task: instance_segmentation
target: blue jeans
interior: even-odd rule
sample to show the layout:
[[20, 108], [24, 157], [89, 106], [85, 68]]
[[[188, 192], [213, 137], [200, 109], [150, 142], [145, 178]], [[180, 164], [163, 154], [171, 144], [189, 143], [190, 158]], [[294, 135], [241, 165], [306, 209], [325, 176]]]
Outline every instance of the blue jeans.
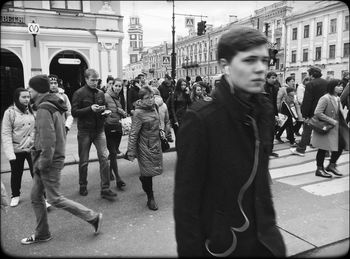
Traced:
[[106, 139], [105, 135], [103, 131], [99, 132], [95, 132], [83, 131], [80, 130], [77, 137], [78, 139], [79, 166], [79, 183], [80, 187], [86, 187], [88, 182], [87, 179], [87, 174], [89, 159], [89, 154], [92, 142], [93, 143], [97, 151], [98, 158], [100, 166], [101, 190], [108, 190], [110, 186], [109, 161], [108, 163], [108, 152], [106, 143]]
[[44, 239], [50, 237], [49, 225], [48, 224], [47, 211], [44, 198], [44, 191], [49, 202], [53, 206], [57, 208], [63, 209], [80, 218], [86, 221], [90, 221], [96, 218], [98, 214], [92, 210], [86, 207], [81, 204], [68, 199], [63, 196], [59, 191], [61, 171], [62, 170], [54, 168], [50, 168], [44, 172], [40, 172], [38, 169], [34, 169], [33, 186], [31, 192], [31, 199], [32, 205], [36, 218], [36, 223], [35, 236]]

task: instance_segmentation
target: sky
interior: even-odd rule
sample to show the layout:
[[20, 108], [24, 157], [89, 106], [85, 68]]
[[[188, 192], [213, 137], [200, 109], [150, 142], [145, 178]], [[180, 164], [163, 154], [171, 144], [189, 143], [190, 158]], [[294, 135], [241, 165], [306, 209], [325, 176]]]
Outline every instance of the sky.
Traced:
[[[144, 47], [150, 47], [159, 45], [165, 41], [172, 44], [172, 1], [121, 1], [121, 13], [124, 17], [123, 66], [129, 64], [129, 58], [127, 53], [129, 44], [127, 31], [129, 23], [129, 16], [136, 15], [140, 18], [140, 22], [143, 28]], [[272, 4], [279, 1], [175, 1], [175, 14], [196, 15], [204, 15], [203, 20], [207, 21], [207, 25], [211, 23], [214, 27], [218, 27], [229, 22], [229, 15], [236, 15], [239, 20], [254, 14], [254, 11], [261, 8]], [[175, 41], [178, 36], [188, 36], [188, 28], [185, 27], [185, 15], [175, 15]], [[201, 17], [195, 17], [195, 25], [200, 21]]]

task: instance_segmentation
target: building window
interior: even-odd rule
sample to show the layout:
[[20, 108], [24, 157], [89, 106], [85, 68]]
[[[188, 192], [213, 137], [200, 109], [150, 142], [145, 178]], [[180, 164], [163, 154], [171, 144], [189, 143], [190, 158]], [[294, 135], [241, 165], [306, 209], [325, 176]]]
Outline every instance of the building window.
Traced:
[[303, 62], [309, 61], [308, 60], [308, 49], [303, 49]]
[[330, 45], [329, 48], [329, 57], [330, 59], [334, 59], [335, 57], [335, 45]]
[[349, 15], [348, 15], [346, 16], [345, 17], [345, 24], [344, 29], [345, 31], [349, 31]]
[[349, 57], [349, 46], [350, 48], [349, 44], [350, 43], [344, 43], [343, 57]]
[[67, 1], [69, 0], [64, 1], [60, 0], [61, 1], [50, 1], [51, 9], [60, 9], [73, 10], [82, 11], [82, 1]]
[[276, 45], [277, 49], [280, 49], [281, 47], [281, 38], [276, 38]]
[[309, 38], [309, 25], [305, 25], [304, 28], [304, 38]]
[[316, 35], [317, 36], [323, 35], [322, 34], [322, 22], [317, 22]]
[[293, 28], [292, 35], [292, 40], [297, 40], [297, 28]]
[[321, 47], [316, 47], [315, 56], [315, 60], [321, 60]]
[[291, 62], [294, 63], [296, 62], [296, 50], [294, 50], [293, 52], [292, 50], [291, 58]]
[[330, 33], [336, 33], [336, 27], [337, 19], [331, 19], [330, 22]]

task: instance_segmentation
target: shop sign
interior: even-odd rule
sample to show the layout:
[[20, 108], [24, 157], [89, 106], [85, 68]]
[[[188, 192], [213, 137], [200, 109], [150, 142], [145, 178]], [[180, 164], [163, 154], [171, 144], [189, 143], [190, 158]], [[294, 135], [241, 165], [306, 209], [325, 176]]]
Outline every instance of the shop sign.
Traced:
[[79, 65], [81, 64], [81, 60], [80, 59], [72, 58], [59, 58], [58, 61], [59, 64], [72, 65]]
[[24, 16], [19, 16], [5, 15], [1, 15], [1, 23], [13, 23], [24, 24]]

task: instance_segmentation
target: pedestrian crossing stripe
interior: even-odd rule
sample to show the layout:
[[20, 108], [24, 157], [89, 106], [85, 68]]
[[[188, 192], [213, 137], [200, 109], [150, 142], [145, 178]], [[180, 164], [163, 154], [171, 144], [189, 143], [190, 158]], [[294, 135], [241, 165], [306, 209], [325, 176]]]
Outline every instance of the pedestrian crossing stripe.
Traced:
[[[312, 171], [315, 171], [316, 167], [316, 161], [315, 161], [310, 162], [301, 164], [284, 167], [282, 167], [274, 169], [270, 169], [270, 174], [272, 179], [280, 178], [290, 176], [297, 175]], [[349, 162], [349, 154], [347, 153], [345, 154], [344, 154], [338, 159], [337, 163], [339, 164], [345, 162]]]
[[349, 176], [340, 178], [336, 179], [332, 179], [331, 181], [322, 182], [301, 187], [306, 191], [319, 196], [326, 196], [335, 194], [347, 191], [349, 191]]

